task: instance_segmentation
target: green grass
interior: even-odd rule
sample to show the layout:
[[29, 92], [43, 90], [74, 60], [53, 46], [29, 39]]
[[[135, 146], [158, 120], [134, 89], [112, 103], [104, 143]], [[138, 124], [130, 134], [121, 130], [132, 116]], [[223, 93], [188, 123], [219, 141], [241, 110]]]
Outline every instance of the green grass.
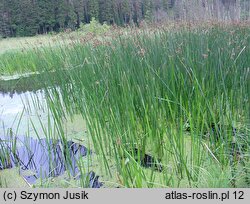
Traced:
[[[50, 33], [46, 35], [39, 35], [32, 37], [23, 37], [13, 38], [1, 39], [0, 37], [0, 55], [5, 53], [16, 52], [24, 52], [30, 49], [43, 48], [54, 46], [53, 47], [59, 46], [63, 44], [65, 45], [65, 44], [69, 45], [75, 41], [79, 40], [83, 42], [87, 37], [89, 41], [90, 37], [92, 39], [93, 35], [96, 37], [100, 37], [111, 29], [108, 25], [104, 24], [102, 25], [94, 19], [92, 19], [90, 23], [86, 25], [81, 25], [79, 29], [73, 32], [62, 32], [57, 34], [55, 33]], [[88, 36], [91, 34], [92, 37]]]
[[[103, 174], [119, 185], [129, 187], [249, 187], [249, 137], [250, 133], [249, 106], [249, 94], [250, 82], [249, 78], [250, 54], [250, 28], [234, 26], [222, 27], [212, 26], [208, 28], [186, 28], [169, 31], [163, 29], [150, 31], [130, 32], [131, 38], [127, 35], [121, 35], [109, 43], [102, 41], [86, 44], [76, 42], [70, 46], [63, 46], [32, 50], [21, 53], [7, 53], [0, 56], [0, 67], [1, 73], [14, 74], [28, 71], [45, 72], [66, 69], [71, 71], [57, 75], [60, 82], [60, 93], [57, 86], [51, 87], [47, 90], [48, 104], [56, 121], [59, 125], [62, 118], [67, 115], [81, 114], [86, 121], [93, 147], [97, 155], [98, 165], [102, 170]], [[163, 167], [163, 171], [159, 172], [142, 167], [138, 159], [142, 156], [133, 152], [135, 148], [141, 149], [141, 154], [147, 153], [153, 155]], [[63, 83], [67, 77], [70, 83]], [[46, 79], [53, 81], [49, 74]]]

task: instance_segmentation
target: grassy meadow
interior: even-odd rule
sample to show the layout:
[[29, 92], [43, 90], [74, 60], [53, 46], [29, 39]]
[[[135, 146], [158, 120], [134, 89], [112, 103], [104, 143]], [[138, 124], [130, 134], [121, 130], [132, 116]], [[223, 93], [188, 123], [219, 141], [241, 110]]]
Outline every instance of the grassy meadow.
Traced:
[[[250, 141], [250, 108], [249, 104], [250, 86], [250, 27], [241, 24], [224, 26], [217, 24], [206, 26], [196, 26], [188, 24], [184, 26], [170, 27], [160, 26], [141, 29], [115, 29], [99, 34], [88, 33], [84, 35], [75, 34], [73, 39], [68, 37], [64, 42], [63, 38], [44, 46], [35, 45], [32, 37], [32, 46], [13, 50], [5, 47], [19, 44], [19, 40], [13, 39], [1, 40], [0, 44], [5, 46], [0, 52], [0, 76], [10, 76], [28, 73], [38, 73], [38, 82], [43, 84], [46, 95], [47, 106], [55, 121], [55, 129], [58, 136], [65, 140], [67, 134], [63, 127], [63, 121], [77, 115], [83, 122], [77, 125], [87, 127], [88, 146], [95, 154], [95, 165], [91, 166], [92, 170], [99, 172], [101, 179], [107, 187], [151, 188], [158, 187], [250, 187], [249, 175], [250, 169], [249, 153]], [[45, 132], [46, 137], [53, 138], [53, 131], [49, 131], [50, 125]], [[47, 36], [45, 41], [54, 40]], [[56, 73], [56, 83], [54, 85], [55, 77], [52, 73]], [[82, 182], [76, 185], [84, 186]], [[38, 42], [44, 39], [39, 37]], [[80, 165], [80, 169], [85, 167]]]

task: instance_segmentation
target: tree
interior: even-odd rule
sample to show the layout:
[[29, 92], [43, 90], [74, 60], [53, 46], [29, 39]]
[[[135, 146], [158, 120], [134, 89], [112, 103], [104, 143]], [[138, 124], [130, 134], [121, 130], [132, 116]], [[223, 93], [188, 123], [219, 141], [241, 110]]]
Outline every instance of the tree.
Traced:
[[113, 8], [114, 4], [113, 0], [100, 0], [99, 3], [99, 7], [100, 11], [99, 20], [101, 23], [105, 22], [109, 24], [112, 24], [114, 21], [114, 15]]
[[89, 0], [89, 10], [90, 18], [95, 18], [96, 20], [99, 19], [99, 4], [98, 0]]
[[144, 0], [142, 9], [142, 13], [143, 17], [147, 20], [145, 21], [151, 21], [153, 17], [153, 4], [152, 0]]
[[55, 0], [37, 0], [38, 8], [39, 29], [39, 33], [46, 33], [52, 31], [55, 26], [56, 23], [55, 18]]
[[9, 6], [8, 8], [10, 2], [8, 1], [3, 1], [5, 2], [0, 2], [0, 12], [1, 10], [0, 18], [1, 16], [0, 21], [0, 32], [3, 37], [13, 36], [11, 34], [11, 30], [10, 26], [11, 24], [10, 11]]
[[191, 19], [195, 17], [197, 19], [203, 18], [204, 19], [217, 19], [221, 20], [225, 19], [234, 20], [240, 20], [240, 18], [249, 19], [250, 1], [248, 0], [197, 0], [193, 1], [187, 0], [0, 0], [0, 35], [5, 37], [12, 36], [27, 36], [47, 33], [53, 31], [58, 32], [70, 28], [73, 30], [80, 27], [80, 23], [89, 23], [92, 17], [101, 23], [124, 25], [132, 23], [138, 24], [145, 19], [148, 21], [161, 21], [169, 17], [174, 16], [175, 19]]
[[84, 0], [74, 0], [73, 3], [74, 10], [76, 17], [76, 28], [79, 28], [81, 23], [85, 22], [85, 9], [86, 1]]
[[39, 27], [38, 23], [38, 19], [37, 14], [36, 16], [38, 10], [37, 5], [35, 2], [36, 1], [28, 0], [20, 0], [18, 6], [18, 8], [16, 8], [15, 12], [12, 18], [12, 23], [13, 21], [12, 28], [14, 23], [15, 25], [15, 35], [20, 36], [32, 36], [36, 34], [37, 34]]

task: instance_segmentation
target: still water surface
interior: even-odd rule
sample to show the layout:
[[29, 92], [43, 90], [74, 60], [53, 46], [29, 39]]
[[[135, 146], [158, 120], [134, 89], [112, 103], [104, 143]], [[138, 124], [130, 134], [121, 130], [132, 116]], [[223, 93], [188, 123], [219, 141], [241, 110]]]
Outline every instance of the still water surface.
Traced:
[[[40, 127], [42, 125], [46, 127], [48, 126], [48, 110], [46, 104], [45, 96], [43, 91], [37, 91], [35, 92], [30, 92], [9, 94], [0, 94], [0, 137], [6, 135], [10, 129], [17, 135], [25, 136], [26, 135], [34, 136], [37, 134], [42, 137], [45, 137]], [[37, 133], [35, 133], [32, 122], [36, 128]], [[53, 122], [52, 117], [51, 120]]]

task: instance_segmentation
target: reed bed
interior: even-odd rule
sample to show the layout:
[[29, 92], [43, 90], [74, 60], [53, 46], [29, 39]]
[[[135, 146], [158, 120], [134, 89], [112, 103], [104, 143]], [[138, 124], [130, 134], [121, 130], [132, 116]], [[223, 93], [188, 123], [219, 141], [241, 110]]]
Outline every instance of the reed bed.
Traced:
[[86, 121], [88, 128], [88, 134], [100, 168], [105, 176], [117, 186], [130, 187], [249, 187], [249, 141], [250, 129], [249, 111], [250, 31], [249, 27], [241, 27], [236, 25], [227, 27], [213, 26], [206, 28], [197, 27], [193, 28], [187, 27], [174, 30], [157, 29], [148, 31], [131, 31], [125, 34], [121, 34], [109, 41], [95, 40], [89, 43], [75, 40], [71, 45], [33, 50], [17, 53], [8, 53], [1, 55], [0, 69], [4, 72], [9, 73], [31, 71], [47, 73], [46, 80], [54, 81], [48, 72], [52, 71], [69, 70], [58, 75], [57, 80], [60, 85], [51, 86], [46, 88], [48, 105], [59, 128], [62, 119], [79, 113]]

